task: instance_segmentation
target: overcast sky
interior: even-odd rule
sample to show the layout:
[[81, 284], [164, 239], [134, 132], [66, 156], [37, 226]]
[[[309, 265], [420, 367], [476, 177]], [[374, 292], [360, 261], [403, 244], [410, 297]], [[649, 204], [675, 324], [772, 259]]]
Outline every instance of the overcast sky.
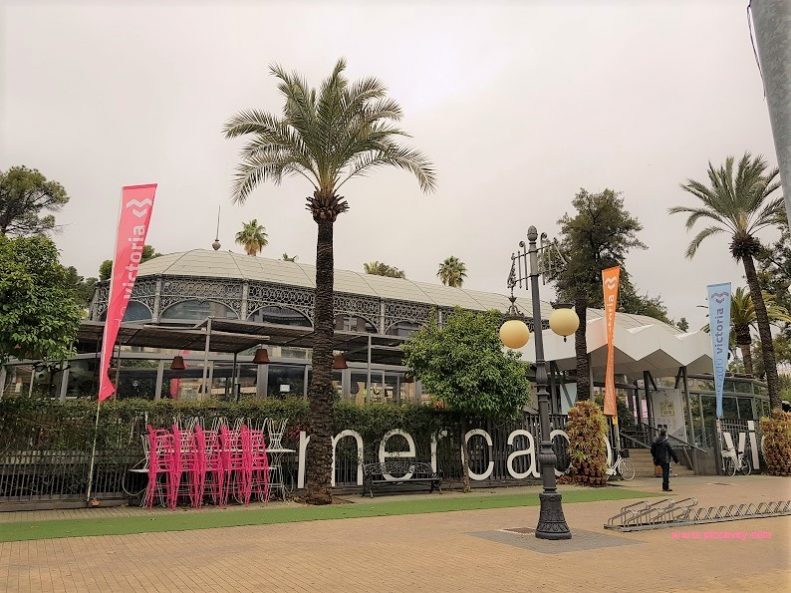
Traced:
[[23, 163], [64, 184], [72, 199], [57, 219], [66, 226], [56, 238], [65, 263], [93, 276], [101, 260], [111, 257], [121, 185], [157, 181], [159, 189], [148, 242], [164, 253], [211, 246], [218, 206], [222, 205], [220, 239], [224, 249], [242, 251], [232, 240], [242, 221], [255, 217], [265, 225], [271, 241], [263, 255], [298, 254], [300, 262], [315, 262], [315, 225], [303, 204], [309, 188], [299, 179], [258, 189], [243, 208], [229, 203], [230, 185], [241, 142], [223, 140], [221, 126], [238, 109], [253, 107], [276, 111], [282, 106], [267, 66], [275, 61], [300, 72], [317, 85], [341, 55], [347, 57], [349, 77], [377, 75], [403, 107], [411, 144], [427, 153], [437, 166], [439, 185], [434, 195], [422, 195], [415, 180], [405, 172], [381, 170], [343, 187], [352, 209], [340, 217], [335, 234], [336, 267], [362, 271], [362, 262], [377, 259], [404, 269], [410, 279], [434, 282], [438, 262], [453, 254], [468, 264], [467, 288], [504, 293], [510, 253], [532, 224], [552, 235], [577, 189], [622, 191], [627, 208], [645, 226], [640, 236], [650, 249], [631, 254], [626, 265], [640, 289], [663, 298], [672, 317], [688, 316], [695, 328], [704, 322], [705, 284], [721, 281], [743, 282], [738, 265], [729, 259], [726, 239], [710, 238], [692, 262], [682, 256], [689, 239], [681, 217], [668, 217], [667, 207], [693, 202], [678, 186], [686, 177], [704, 178], [707, 163], [749, 150], [776, 162], [763, 92], [748, 33], [745, 0], [564, 2], [286, 2], [49, 2], [0, 0], [0, 168]]

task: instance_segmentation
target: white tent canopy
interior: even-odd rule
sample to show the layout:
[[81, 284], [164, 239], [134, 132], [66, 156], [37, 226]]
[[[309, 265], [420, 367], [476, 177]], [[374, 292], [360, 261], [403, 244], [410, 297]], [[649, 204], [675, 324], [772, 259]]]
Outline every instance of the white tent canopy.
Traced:
[[[615, 350], [615, 373], [635, 378], [642, 378], [643, 371], [650, 371], [654, 377], [675, 376], [680, 367], [687, 367], [688, 373], [706, 373], [712, 371], [711, 342], [710, 335], [701, 330], [685, 333], [672, 326], [646, 316], [616, 313], [614, 342]], [[606, 324], [602, 310], [589, 309], [587, 324], [587, 350], [591, 358], [591, 365], [596, 376], [602, 376], [607, 359]], [[546, 329], [543, 333], [546, 360], [556, 362], [560, 370], [570, 370], [576, 367], [574, 335], [565, 340]], [[535, 352], [533, 338], [522, 350], [523, 358], [535, 363]]]

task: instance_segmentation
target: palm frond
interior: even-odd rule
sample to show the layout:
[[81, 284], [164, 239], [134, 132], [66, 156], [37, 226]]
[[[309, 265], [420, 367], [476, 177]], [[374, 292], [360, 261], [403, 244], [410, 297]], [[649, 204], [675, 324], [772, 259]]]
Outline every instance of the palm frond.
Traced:
[[259, 153], [252, 157], [243, 159], [237, 169], [233, 187], [233, 201], [240, 204], [244, 203], [252, 190], [263, 181], [272, 181], [278, 186], [284, 177], [290, 175], [300, 175], [304, 177], [317, 189], [315, 182], [288, 151], [267, 153]]
[[693, 258], [702, 242], [707, 238], [713, 235], [725, 232], [725, 229], [715, 226], [710, 226], [700, 231], [693, 239], [688, 247], [686, 254], [686, 258]]

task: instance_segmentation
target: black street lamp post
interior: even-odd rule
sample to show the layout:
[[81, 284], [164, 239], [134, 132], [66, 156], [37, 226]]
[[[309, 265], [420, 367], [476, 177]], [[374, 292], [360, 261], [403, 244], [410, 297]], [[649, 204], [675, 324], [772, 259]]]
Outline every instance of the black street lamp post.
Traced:
[[[544, 357], [541, 308], [539, 293], [539, 250], [544, 257], [549, 257], [542, 236], [542, 248], [537, 247], [538, 231], [531, 225], [527, 235], [529, 247], [522, 241], [518, 252], [512, 255], [512, 265], [508, 283], [511, 293], [511, 304], [500, 332], [502, 341], [506, 346], [519, 348], [525, 345], [529, 336], [528, 330], [518, 327], [524, 324], [524, 315], [516, 308], [513, 292], [514, 286], [528, 283], [532, 294], [532, 321], [535, 337], [535, 353], [536, 379], [541, 435], [540, 447], [538, 456], [544, 490], [540, 495], [540, 514], [535, 534], [537, 538], [555, 540], [570, 539], [572, 535], [566, 522], [562, 507], [561, 495], [558, 491], [555, 474], [556, 458], [550, 437], [549, 400], [547, 367]], [[550, 319], [550, 325], [554, 332], [565, 337], [575, 332], [580, 322], [572, 309], [565, 308], [554, 311]]]

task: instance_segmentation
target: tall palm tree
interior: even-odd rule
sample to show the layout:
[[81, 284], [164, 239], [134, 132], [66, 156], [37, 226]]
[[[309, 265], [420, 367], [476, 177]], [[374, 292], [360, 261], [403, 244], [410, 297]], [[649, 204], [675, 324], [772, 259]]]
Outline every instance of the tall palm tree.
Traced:
[[461, 287], [467, 275], [466, 270], [466, 265], [455, 256], [450, 256], [440, 263], [437, 274], [443, 284], [452, 287]]
[[238, 232], [235, 237], [236, 243], [243, 246], [247, 255], [254, 256], [262, 251], [262, 250], [268, 243], [268, 237], [264, 226], [258, 224], [257, 219], [253, 219], [248, 222], [243, 224], [242, 230]]
[[755, 235], [761, 229], [778, 223], [784, 215], [783, 198], [771, 196], [780, 186], [777, 169], [768, 170], [767, 162], [760, 156], [753, 157], [746, 152], [734, 170], [734, 157], [728, 157], [723, 165], [716, 169], [710, 162], [708, 172], [709, 185], [690, 179], [680, 187], [701, 201], [697, 207], [674, 207], [669, 210], [671, 214], [682, 213], [689, 214], [685, 225], [689, 231], [700, 218], [716, 223], [701, 230], [690, 243], [686, 253], [688, 258], [693, 258], [702, 242], [709, 237], [722, 233], [730, 236], [730, 252], [735, 259], [742, 262], [755, 312], [756, 322], [761, 343], [770, 403], [773, 409], [780, 409], [781, 404], [778, 391], [778, 377], [767, 308], [762, 293], [753, 259], [762, 247]]
[[277, 65], [270, 67], [270, 73], [276, 77], [284, 103], [281, 114], [275, 114], [255, 109], [241, 111], [225, 124], [225, 137], [249, 136], [249, 140], [243, 149], [233, 191], [235, 203], [244, 203], [254, 188], [267, 180], [279, 185], [286, 176], [299, 176], [308, 181], [313, 190], [306, 203], [318, 229], [315, 285], [314, 338], [312, 358], [313, 372], [310, 387], [310, 421], [312, 436], [308, 449], [307, 490], [306, 501], [317, 504], [330, 503], [331, 439], [334, 391], [332, 385], [334, 320], [333, 305], [333, 231], [336, 218], [350, 207], [338, 191], [348, 180], [364, 175], [379, 166], [392, 166], [404, 169], [415, 175], [422, 190], [429, 191], [435, 187], [435, 174], [432, 164], [418, 151], [402, 147], [397, 139], [408, 135], [394, 124], [402, 118], [401, 106], [387, 96], [386, 88], [375, 78], [367, 78], [351, 83], [343, 74], [347, 63], [341, 58], [318, 90], [310, 88], [304, 78]]
[[396, 278], [406, 278], [404, 270], [397, 269], [399, 268], [374, 260], [376, 261], [367, 262], [363, 264], [364, 272], [367, 274], [391, 277]]
[[[753, 366], [751, 349], [752, 339], [751, 330], [757, 328], [755, 309], [750, 293], [743, 287], [738, 287], [731, 296], [731, 323], [733, 330], [732, 336], [736, 346], [740, 349], [745, 368], [746, 374], [753, 375]], [[791, 322], [791, 316], [785, 308], [776, 304], [775, 296], [763, 291], [763, 297], [770, 322]], [[707, 323], [702, 329], [707, 332], [711, 331]]]

